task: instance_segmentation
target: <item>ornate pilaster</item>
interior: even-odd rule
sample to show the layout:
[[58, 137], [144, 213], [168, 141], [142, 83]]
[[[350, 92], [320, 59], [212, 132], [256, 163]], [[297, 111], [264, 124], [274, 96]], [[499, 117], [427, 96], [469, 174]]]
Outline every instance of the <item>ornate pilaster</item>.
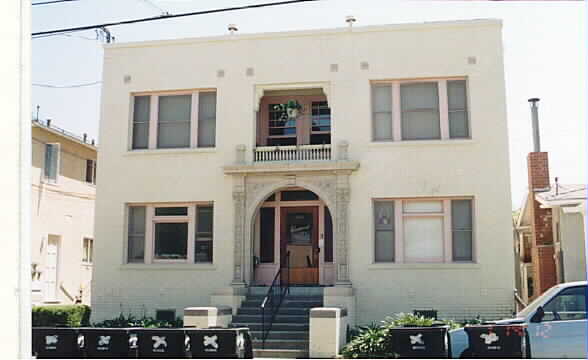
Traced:
[[348, 208], [350, 199], [349, 174], [342, 174], [337, 176], [336, 203], [336, 232], [337, 276], [336, 285], [351, 286], [348, 265], [348, 219]]
[[232, 285], [244, 286], [243, 257], [244, 233], [244, 223], [246, 206], [245, 201], [246, 197], [244, 183], [244, 176], [239, 176], [234, 179], [235, 183], [233, 189], [234, 215], [234, 265]]

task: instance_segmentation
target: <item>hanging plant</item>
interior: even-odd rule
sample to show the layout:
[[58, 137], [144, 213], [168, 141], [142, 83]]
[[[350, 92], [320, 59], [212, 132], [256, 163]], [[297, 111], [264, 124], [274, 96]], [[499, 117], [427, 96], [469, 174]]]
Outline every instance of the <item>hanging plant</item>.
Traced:
[[297, 100], [289, 100], [287, 103], [275, 105], [273, 110], [280, 111], [286, 115], [288, 119], [295, 119], [298, 115], [298, 114], [302, 112], [302, 105], [299, 104]]

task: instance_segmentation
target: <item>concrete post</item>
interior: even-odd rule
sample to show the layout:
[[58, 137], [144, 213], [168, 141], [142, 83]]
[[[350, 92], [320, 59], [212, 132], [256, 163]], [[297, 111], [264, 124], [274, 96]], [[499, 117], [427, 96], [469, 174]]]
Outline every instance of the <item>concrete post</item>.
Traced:
[[218, 327], [227, 328], [231, 322], [232, 318], [232, 308], [228, 306], [216, 306], [212, 307], [189, 307], [184, 309], [184, 327], [190, 327], [203, 328]]
[[341, 350], [346, 343], [347, 329], [348, 322], [347, 319], [347, 310], [344, 308], [312, 308], [310, 312], [309, 349], [309, 358], [334, 358], [338, 356]]

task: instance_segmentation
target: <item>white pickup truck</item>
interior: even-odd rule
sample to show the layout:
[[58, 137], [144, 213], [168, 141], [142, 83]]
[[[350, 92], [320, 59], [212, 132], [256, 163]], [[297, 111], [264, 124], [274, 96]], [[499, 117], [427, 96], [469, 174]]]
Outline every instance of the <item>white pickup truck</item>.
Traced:
[[[519, 324], [523, 323], [528, 325], [530, 356], [534, 358], [587, 358], [587, 343], [588, 339], [586, 309], [587, 281], [560, 284], [553, 287], [537, 298], [525, 308], [517, 314], [515, 318], [496, 321], [495, 324]], [[451, 347], [452, 358], [466, 358], [470, 357], [467, 335], [463, 328], [450, 331]]]

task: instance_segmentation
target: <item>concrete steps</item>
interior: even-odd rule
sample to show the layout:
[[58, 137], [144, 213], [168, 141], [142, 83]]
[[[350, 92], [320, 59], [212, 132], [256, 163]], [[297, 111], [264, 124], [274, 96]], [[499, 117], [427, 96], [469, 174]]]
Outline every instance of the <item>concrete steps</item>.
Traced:
[[249, 294], [242, 303], [232, 321], [232, 325], [238, 327], [249, 327], [253, 342], [254, 357], [289, 358], [307, 358], [309, 343], [309, 315], [311, 307], [323, 307], [323, 289], [319, 287], [292, 287], [289, 294], [283, 300], [281, 306], [275, 317], [271, 330], [268, 334], [264, 346], [262, 342], [262, 319], [260, 306], [268, 291], [268, 287], [257, 286], [249, 288]]

